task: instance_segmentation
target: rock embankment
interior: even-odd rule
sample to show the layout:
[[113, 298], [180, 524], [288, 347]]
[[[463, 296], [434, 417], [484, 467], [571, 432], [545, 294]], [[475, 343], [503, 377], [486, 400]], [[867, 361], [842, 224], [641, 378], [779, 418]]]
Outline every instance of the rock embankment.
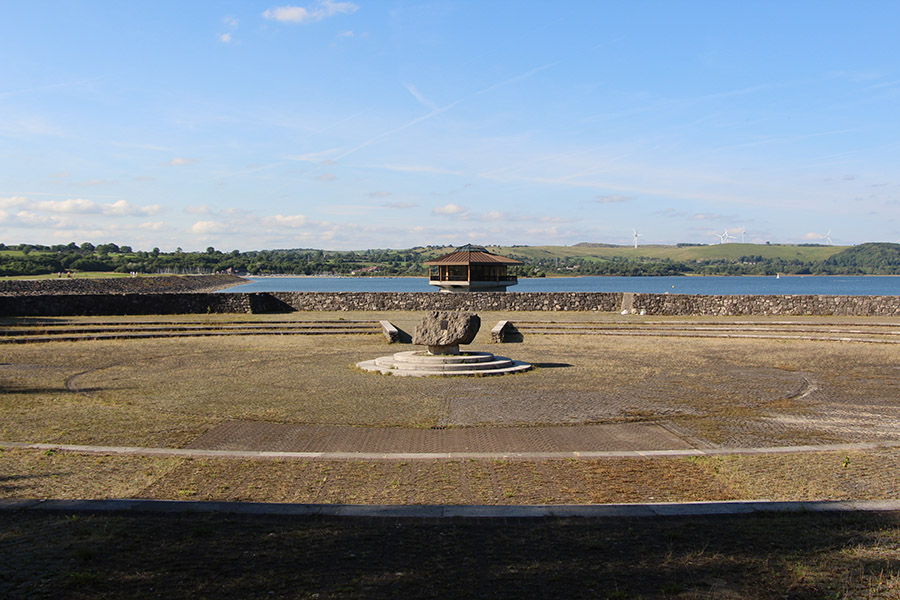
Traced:
[[86, 295], [97, 294], [147, 294], [170, 293], [192, 293], [211, 292], [245, 283], [244, 279], [233, 275], [220, 274], [216, 275], [173, 275], [169, 276], [102, 278], [93, 279], [67, 278], [32, 280], [0, 280], [0, 296]]
[[[427, 292], [396, 293], [388, 292], [346, 292], [332, 293], [308, 292], [204, 293], [211, 289], [220, 289], [241, 282], [240, 278], [228, 276], [171, 278], [176, 281], [164, 283], [153, 278], [143, 279], [155, 285], [132, 293], [110, 284], [102, 292], [90, 293], [83, 286], [77, 293], [49, 292], [34, 289], [11, 292], [0, 287], [0, 316], [34, 316], [283, 312], [302, 311], [513, 311], [586, 311], [675, 316], [704, 315], [724, 316], [731, 315], [889, 316], [900, 317], [900, 296], [716, 296], [621, 293], [511, 293], [489, 292], [458, 294]], [[172, 291], [176, 285], [188, 285], [192, 288], [185, 292]], [[119, 286], [135, 280], [123, 279]]]

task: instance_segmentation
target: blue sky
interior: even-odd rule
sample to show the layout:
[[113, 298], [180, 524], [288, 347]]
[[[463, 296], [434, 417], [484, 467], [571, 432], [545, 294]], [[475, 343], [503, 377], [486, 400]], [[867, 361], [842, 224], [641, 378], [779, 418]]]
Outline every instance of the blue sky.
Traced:
[[582, 242], [629, 244], [636, 227], [642, 244], [717, 243], [723, 230], [748, 242], [821, 243], [827, 233], [835, 244], [900, 240], [900, 2], [590, 2], [468, 1], [134, 2], [71, 1], [5, 2], [0, 29], [0, 241], [7, 243], [115, 242], [140, 248], [241, 250], [307, 247], [331, 249], [399, 248], [433, 244], [571, 244]]

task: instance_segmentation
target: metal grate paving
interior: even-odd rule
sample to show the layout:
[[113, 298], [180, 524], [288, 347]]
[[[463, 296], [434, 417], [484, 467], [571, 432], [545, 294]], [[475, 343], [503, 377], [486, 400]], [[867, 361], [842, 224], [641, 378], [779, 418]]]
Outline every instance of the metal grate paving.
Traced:
[[665, 450], [688, 449], [695, 447], [663, 426], [651, 423], [625, 423], [569, 426], [425, 429], [353, 427], [281, 424], [264, 422], [235, 421], [222, 424], [196, 439], [186, 447], [190, 449], [291, 452], [427, 453], [470, 452], [558, 452], [632, 450]]

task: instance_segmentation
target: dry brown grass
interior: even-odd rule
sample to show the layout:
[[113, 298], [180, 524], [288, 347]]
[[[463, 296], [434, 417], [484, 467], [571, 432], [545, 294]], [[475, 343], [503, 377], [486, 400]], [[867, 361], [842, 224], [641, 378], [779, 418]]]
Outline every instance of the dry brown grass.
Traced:
[[706, 518], [441, 521], [352, 520], [181, 514], [153, 515], [0, 514], [0, 596], [12, 598], [132, 599], [169, 598], [516, 598], [533, 597], [641, 599], [851, 599], [896, 598], [900, 590], [900, 526], [894, 515], [777, 514]]
[[[529, 335], [523, 344], [489, 346], [486, 332], [502, 315], [481, 314], [485, 324], [474, 346], [544, 365], [532, 373], [493, 379], [404, 379], [359, 373], [353, 363], [401, 349], [372, 336], [200, 338], [5, 345], [0, 364], [0, 440], [179, 447], [227, 419], [421, 427], [436, 424], [528, 424], [657, 419], [715, 443], [742, 445], [897, 438], [897, 346], [794, 341]], [[0, 512], [0, 596], [15, 598], [154, 598], [158, 597], [375, 598], [400, 597], [485, 598], [543, 597], [590, 598], [900, 598], [900, 527], [895, 516], [794, 514], [692, 519], [440, 522], [350, 521], [184, 515], [85, 516]], [[768, 498], [773, 500], [896, 499], [900, 493], [900, 450], [681, 458], [523, 461], [337, 461], [193, 459], [7, 449], [0, 452], [0, 498], [128, 498], [394, 504], [499, 504], [647, 502]], [[344, 318], [387, 318], [410, 331], [419, 314], [366, 314]], [[252, 320], [324, 318], [315, 314], [252, 316]], [[553, 318], [615, 320], [616, 316], [568, 313]]]
[[702, 458], [683, 458], [516, 461], [490, 460], [366, 461], [253, 460], [224, 458], [196, 459], [111, 455], [105, 456], [35, 450], [10, 449], [0, 452], [0, 498], [147, 498], [176, 500], [245, 501], [357, 504], [585, 504], [767, 499], [777, 501], [896, 499], [900, 493], [900, 449], [845, 452], [812, 452], [772, 455], [736, 455]]
[[[897, 438], [900, 345], [782, 340], [531, 335], [522, 344], [489, 345], [489, 328], [501, 315], [488, 314], [472, 349], [497, 352], [538, 365], [534, 372], [497, 378], [398, 378], [359, 372], [354, 363], [405, 348], [387, 345], [380, 336], [265, 336], [61, 342], [4, 346], [0, 375], [0, 440], [115, 445], [181, 446], [228, 419], [290, 423], [412, 427], [609, 422], [625, 420], [665, 420], [711, 443], [732, 446], [774, 445]], [[330, 318], [361, 319], [388, 318], [409, 331], [421, 316], [415, 313], [348, 313]], [[249, 321], [322, 319], [322, 313], [297, 313], [289, 315], [248, 316]], [[553, 318], [600, 319], [609, 315], [567, 313]]]

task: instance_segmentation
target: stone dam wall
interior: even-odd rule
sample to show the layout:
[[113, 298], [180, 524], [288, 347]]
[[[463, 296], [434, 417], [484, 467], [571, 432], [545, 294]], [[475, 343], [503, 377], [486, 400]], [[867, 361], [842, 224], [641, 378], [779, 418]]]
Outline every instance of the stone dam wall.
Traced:
[[370, 292], [314, 293], [289, 292], [229, 293], [125, 293], [0, 295], [0, 316], [47, 316], [157, 314], [249, 313], [305, 311], [415, 311], [438, 310], [492, 311], [548, 311], [644, 312], [648, 315], [688, 316], [692, 315], [733, 316], [749, 315], [900, 316], [900, 296], [860, 296], [774, 295], [713, 296], [670, 294], [594, 293], [496, 293], [446, 294], [433, 292], [393, 293]]
[[18, 296], [108, 294], [130, 294], [208, 292], [224, 289], [245, 283], [244, 279], [233, 275], [219, 274], [217, 275], [181, 275], [104, 278], [89, 279], [85, 278], [54, 278], [35, 280], [0, 280], [0, 296]]

